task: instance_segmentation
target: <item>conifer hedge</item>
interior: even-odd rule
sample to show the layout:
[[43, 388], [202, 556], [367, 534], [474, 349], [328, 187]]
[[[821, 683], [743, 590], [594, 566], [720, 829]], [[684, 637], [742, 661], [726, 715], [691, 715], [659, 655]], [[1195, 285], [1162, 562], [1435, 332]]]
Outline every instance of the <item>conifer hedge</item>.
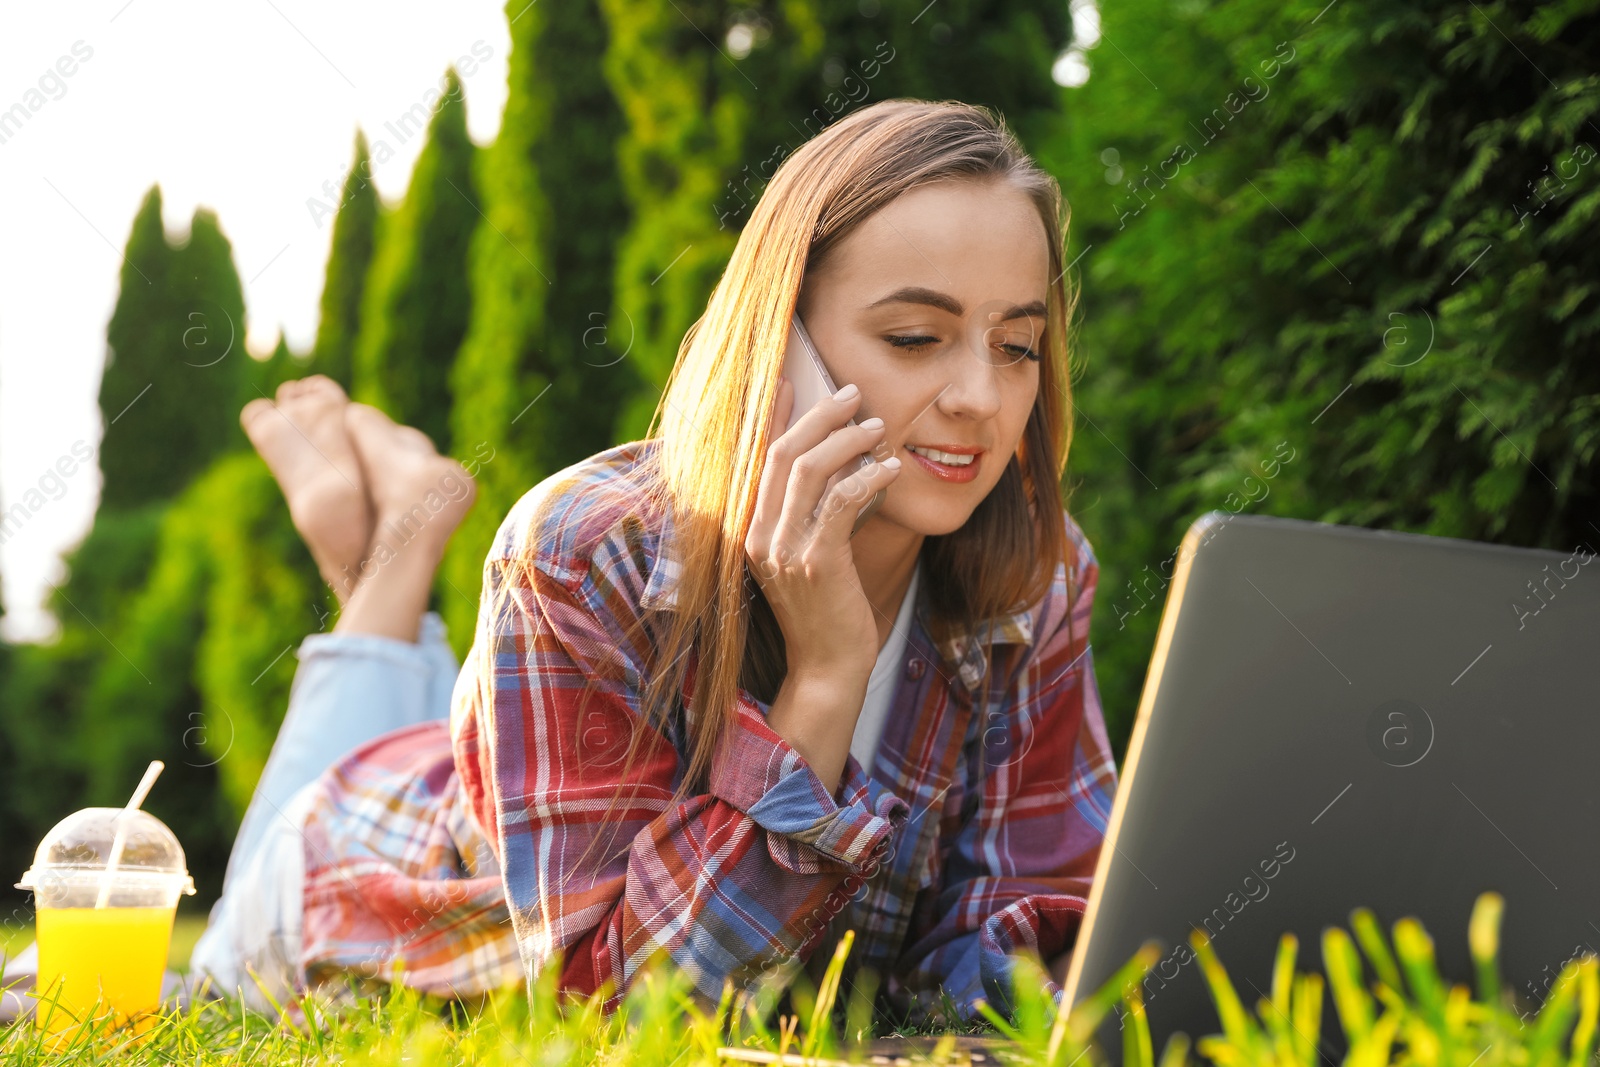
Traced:
[[1600, 200], [1600, 76], [1600, 4], [1445, 1], [1418, 3], [1227, 0], [1209, 5], [1138, 0], [1107, 7], [1088, 85], [1068, 93], [1057, 129], [1040, 148], [1061, 177], [1074, 208], [1073, 251], [1082, 280], [1080, 418], [1074, 450], [1075, 511], [1096, 544], [1104, 568], [1093, 627], [1108, 715], [1119, 750], [1131, 723], [1176, 547], [1187, 524], [1206, 509], [1244, 510], [1571, 551], [1581, 541], [1600, 546], [1595, 462], [1600, 439], [1600, 243], [1593, 237]]

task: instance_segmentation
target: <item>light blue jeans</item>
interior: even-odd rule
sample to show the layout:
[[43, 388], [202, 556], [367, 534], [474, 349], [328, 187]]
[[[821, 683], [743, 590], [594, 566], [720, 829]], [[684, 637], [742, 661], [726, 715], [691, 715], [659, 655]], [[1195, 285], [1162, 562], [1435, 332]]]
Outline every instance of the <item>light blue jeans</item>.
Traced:
[[310, 785], [351, 750], [395, 729], [447, 718], [459, 668], [440, 616], [430, 611], [422, 618], [415, 643], [375, 635], [331, 632], [309, 635], [301, 644], [286, 715], [241, 824], [229, 860], [222, 893], [191, 956], [192, 975], [211, 978], [214, 994], [245, 997], [260, 1008], [265, 1005], [246, 968], [247, 964], [279, 1000], [297, 982], [302, 888], [304, 874], [301, 832]]

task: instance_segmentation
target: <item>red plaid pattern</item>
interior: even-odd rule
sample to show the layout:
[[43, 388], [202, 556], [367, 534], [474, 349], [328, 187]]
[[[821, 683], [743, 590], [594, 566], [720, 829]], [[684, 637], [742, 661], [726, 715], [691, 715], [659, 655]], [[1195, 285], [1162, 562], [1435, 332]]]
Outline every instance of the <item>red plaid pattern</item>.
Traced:
[[[324, 777], [307, 828], [304, 964], [311, 982], [352, 971], [398, 979], [433, 992], [463, 995], [522, 981], [560, 960], [562, 987], [585, 993], [608, 986], [613, 1005], [651, 955], [664, 951], [713, 1000], [729, 978], [739, 987], [788, 979], [805, 959], [824, 960], [843, 929], [857, 931], [852, 965], [876, 968], [895, 1002], [914, 1010], [932, 1005], [941, 986], [968, 1013], [977, 997], [1007, 1001], [1010, 952], [1027, 947], [1049, 958], [1073, 945], [1117, 784], [1086, 638], [1098, 567], [1088, 541], [1068, 515], [1072, 556], [1038, 604], [936, 647], [928, 637], [926, 595], [919, 592], [886, 727], [870, 769], [849, 758], [841, 786], [831, 795], [799, 754], [766, 725], [768, 706], [741, 691], [734, 732], [714, 760], [707, 791], [674, 803], [693, 717], [693, 658], [682, 717], [658, 730], [644, 725], [639, 699], [653, 655], [630, 638], [676, 607], [670, 519], [651, 510], [641, 475], [656, 442], [620, 445], [556, 474], [529, 492], [509, 514], [487, 562], [476, 637], [455, 693], [451, 721], [397, 731], [354, 751]], [[506, 589], [508, 605], [496, 614], [490, 604], [509, 578], [508, 561], [531, 554], [533, 583]], [[635, 729], [649, 731], [629, 781], [621, 780], [622, 750]], [[535, 504], [549, 502], [549, 519], [532, 530]], [[975, 711], [973, 697], [985, 688], [988, 710]]]

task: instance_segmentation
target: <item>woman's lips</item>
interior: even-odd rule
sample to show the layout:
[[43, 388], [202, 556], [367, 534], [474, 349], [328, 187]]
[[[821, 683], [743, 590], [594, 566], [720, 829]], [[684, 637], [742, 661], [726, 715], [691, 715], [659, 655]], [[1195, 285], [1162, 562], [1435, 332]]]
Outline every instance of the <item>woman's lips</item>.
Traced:
[[947, 482], [958, 483], [968, 482], [976, 478], [983, 456], [982, 451], [974, 454], [972, 462], [963, 466], [956, 466], [940, 462], [922, 454], [910, 447], [906, 447], [903, 451], [926, 471], [936, 478]]

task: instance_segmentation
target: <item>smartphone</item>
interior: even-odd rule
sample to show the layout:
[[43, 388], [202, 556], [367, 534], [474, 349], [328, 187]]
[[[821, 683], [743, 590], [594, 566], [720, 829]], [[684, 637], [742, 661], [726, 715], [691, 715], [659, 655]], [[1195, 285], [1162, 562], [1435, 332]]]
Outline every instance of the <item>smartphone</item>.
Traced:
[[[787, 430], [824, 398], [836, 392], [837, 388], [797, 312], [791, 319], [782, 373], [791, 382], [793, 389], [793, 403]], [[882, 504], [886, 491], [880, 488], [859, 511], [851, 531], [852, 536], [865, 524]], [[854, 470], [869, 466], [873, 461], [869, 454], [862, 453], [856, 468], [845, 468], [831, 478], [824, 489], [824, 495]], [[847, 424], [855, 427], [856, 421], [852, 418]]]

